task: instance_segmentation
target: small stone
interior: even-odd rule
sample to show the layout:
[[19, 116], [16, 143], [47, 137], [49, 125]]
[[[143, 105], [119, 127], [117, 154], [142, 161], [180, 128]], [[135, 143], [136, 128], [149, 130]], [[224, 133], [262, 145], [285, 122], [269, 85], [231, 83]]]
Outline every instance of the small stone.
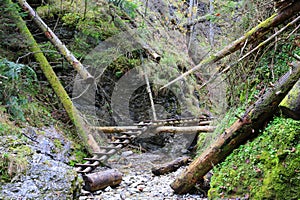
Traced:
[[137, 188], [140, 192], [144, 192], [143, 191], [145, 187], [144, 185], [138, 185]]
[[133, 154], [133, 152], [131, 151], [125, 151], [121, 153], [121, 156], [126, 158], [127, 157]]
[[109, 185], [108, 187], [104, 189], [105, 192], [109, 192], [113, 190]]

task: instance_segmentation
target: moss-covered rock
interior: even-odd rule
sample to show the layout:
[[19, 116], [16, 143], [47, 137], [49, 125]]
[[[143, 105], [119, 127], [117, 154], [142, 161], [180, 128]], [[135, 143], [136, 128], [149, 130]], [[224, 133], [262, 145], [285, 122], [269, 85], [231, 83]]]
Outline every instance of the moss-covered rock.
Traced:
[[297, 199], [300, 195], [300, 173], [299, 169], [300, 163], [300, 121], [276, 117], [268, 126], [264, 132], [260, 136], [237, 149], [221, 164], [214, 169], [214, 174], [212, 178], [211, 187], [209, 191], [209, 196], [211, 199], [220, 198], [234, 198], [241, 197], [253, 199]]

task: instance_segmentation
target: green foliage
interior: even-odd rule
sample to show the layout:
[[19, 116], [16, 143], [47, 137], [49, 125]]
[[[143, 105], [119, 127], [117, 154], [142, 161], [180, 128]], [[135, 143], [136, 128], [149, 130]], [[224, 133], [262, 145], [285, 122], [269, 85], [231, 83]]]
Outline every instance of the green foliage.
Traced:
[[19, 12], [21, 16], [25, 16], [23, 12], [20, 12], [20, 8], [17, 3], [9, 3], [5, 0], [4, 2], [3, 0], [0, 9], [1, 16], [0, 17], [0, 42], [1, 40], [0, 47], [0, 59], [3, 58], [8, 58], [13, 60], [18, 58], [19, 56], [23, 54], [27, 43], [18, 32], [16, 26], [16, 25], [13, 20], [13, 16], [11, 16], [11, 13]]
[[131, 0], [108, 0], [108, 2], [113, 4], [118, 7], [122, 10], [129, 16], [132, 18], [135, 18], [136, 14], [137, 4], [135, 3]]
[[74, 156], [75, 157], [71, 157], [69, 164], [69, 165], [74, 167], [76, 165], [74, 164], [80, 163], [84, 163], [84, 158], [87, 158], [88, 156], [87, 152], [85, 151], [83, 147], [79, 145], [75, 145], [74, 150], [74, 152], [72, 153]]
[[81, 13], [75, 12], [68, 12], [63, 15], [62, 20], [66, 25], [79, 31], [80, 31], [79, 37], [85, 41], [90, 39], [93, 38], [98, 45], [98, 41], [104, 40], [109, 37], [117, 33], [118, 29], [114, 26], [114, 24], [109, 16], [101, 10], [99, 8], [95, 7], [96, 8], [91, 8], [92, 11], [85, 16]]
[[300, 48], [293, 45], [294, 36], [287, 40], [278, 42], [276, 50], [273, 43], [268, 46], [262, 51], [264, 51], [255, 62], [253, 57], [246, 61], [237, 65], [236, 67], [232, 68], [231, 73], [228, 77], [228, 82], [229, 86], [228, 91], [228, 97], [229, 105], [233, 105], [237, 106], [245, 104], [251, 104], [256, 100], [255, 96], [260, 96], [258, 95], [271, 85], [269, 83], [274, 83], [283, 75], [289, 70], [289, 63], [296, 59], [290, 56], [292, 54], [300, 54]]
[[299, 169], [300, 163], [300, 121], [276, 117], [268, 126], [261, 136], [260, 136], [253, 141], [241, 146], [237, 149], [220, 164], [214, 170], [214, 174], [212, 178], [211, 187], [209, 192], [210, 198], [238, 198], [247, 197], [251, 199], [296, 199], [299, 197], [300, 179]]
[[37, 79], [36, 75], [33, 69], [28, 66], [11, 62], [5, 59], [1, 59], [0, 62], [0, 73], [3, 77], [2, 78], [2, 84], [0, 84], [0, 89], [2, 92], [0, 95], [0, 103], [7, 106], [8, 111], [14, 118], [25, 121], [24, 114], [21, 108], [23, 105], [27, 104], [29, 100], [29, 96], [25, 93], [29, 91], [32, 95], [36, 93], [36, 88], [34, 85]]

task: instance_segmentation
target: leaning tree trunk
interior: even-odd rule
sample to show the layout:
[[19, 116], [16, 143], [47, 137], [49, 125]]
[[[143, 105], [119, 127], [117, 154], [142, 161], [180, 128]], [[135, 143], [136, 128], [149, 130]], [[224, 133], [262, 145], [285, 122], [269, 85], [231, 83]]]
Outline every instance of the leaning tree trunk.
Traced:
[[289, 72], [278, 81], [274, 88], [271, 89], [258, 100], [253, 106], [254, 107], [248, 109], [245, 114], [230, 127], [221, 134], [217, 140], [207, 149], [189, 165], [189, 167], [170, 185], [175, 192], [180, 194], [188, 192], [197, 182], [201, 180], [203, 176], [211, 170], [213, 166], [225, 159], [232, 151], [248, 139], [256, 136], [261, 128], [271, 119], [278, 109], [278, 105], [291, 89], [300, 77], [300, 62], [295, 64], [295, 68], [293, 71]]
[[19, 4], [20, 4], [26, 12], [27, 10], [29, 15], [33, 20], [44, 33], [45, 35], [59, 51], [74, 68], [87, 83], [92, 83], [94, 82], [94, 78], [81, 63], [67, 48], [53, 32], [39, 16], [31, 7], [25, 0], [18, 0]]
[[[92, 135], [88, 133], [88, 128], [84, 126], [84, 122], [78, 114], [77, 110], [74, 106], [70, 98], [61, 84], [58, 78], [42, 52], [28, 28], [26, 24], [23, 20], [19, 15], [19, 13], [11, 11], [11, 13], [18, 28], [28, 43], [30, 51], [33, 53], [36, 60], [39, 64], [45, 76], [64, 107], [70, 119], [77, 129], [77, 133], [82, 143], [90, 153], [95, 151], [99, 151], [99, 148]], [[7, 5], [12, 4], [11, 0], [6, 0]]]
[[[275, 27], [282, 23], [286, 20], [298, 14], [300, 10], [300, 1], [295, 1], [293, 4], [283, 9], [278, 13], [276, 13], [250, 30], [241, 37], [233, 42], [229, 45], [225, 47], [214, 55], [212, 55], [206, 59], [202, 60], [198, 65], [189, 70], [170, 82], [162, 87], [161, 89], [167, 87], [177, 81], [194, 72], [202, 67], [204, 67], [212, 64], [242, 48], [246, 45], [244, 44], [249, 44], [257, 40], [268, 33], [271, 29], [273, 27]], [[211, 80], [212, 80], [216, 77], [212, 77]]]
[[282, 101], [279, 106], [283, 113], [284, 114], [287, 116], [297, 120], [300, 120], [300, 78], [288, 94]]

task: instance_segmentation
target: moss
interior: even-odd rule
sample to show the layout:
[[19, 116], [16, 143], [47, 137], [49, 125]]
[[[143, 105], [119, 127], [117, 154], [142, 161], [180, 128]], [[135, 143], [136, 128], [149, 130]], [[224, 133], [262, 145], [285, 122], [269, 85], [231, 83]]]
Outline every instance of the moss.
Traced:
[[[10, 181], [16, 176], [22, 173], [25, 173], [27, 168], [28, 162], [28, 157], [33, 153], [31, 148], [26, 145], [22, 140], [21, 138], [14, 135], [9, 135], [10, 136], [5, 136], [1, 138], [2, 143], [3, 142], [1, 146], [5, 145], [5, 150], [4, 151], [0, 151], [0, 176], [1, 182], [6, 182]], [[8, 126], [8, 130], [14, 130], [14, 128], [10, 126]], [[0, 127], [4, 124], [0, 123]], [[20, 137], [20, 133], [21, 132], [15, 132], [18, 133]], [[9, 131], [10, 134], [12, 134], [13, 133]]]
[[300, 91], [299, 87], [300, 85], [300, 80], [298, 80], [298, 81], [290, 91], [286, 97], [284, 98], [280, 104], [281, 107], [285, 107], [290, 109], [293, 110], [297, 108], [297, 106], [300, 106], [297, 103], [298, 97], [299, 99]]
[[29, 124], [30, 125], [36, 127], [42, 127], [42, 126], [54, 124], [55, 121], [52, 117], [49, 108], [48, 109], [45, 105], [41, 105], [41, 102], [32, 102], [22, 106], [22, 110], [23, 110], [25, 116], [29, 116], [25, 118], [27, 119], [26, 120]]
[[[82, 139], [82, 144], [91, 152], [92, 152], [91, 148], [88, 143], [88, 137], [85, 128], [83, 127], [83, 123], [82, 119], [78, 116], [77, 111], [72, 102], [70, 98], [61, 84], [58, 78], [39, 47], [25, 23], [17, 13], [12, 13], [13, 16], [15, 16], [15, 22], [21, 33], [26, 39], [29, 43], [29, 48], [31, 52], [36, 52], [34, 55], [35, 58], [51, 86], [56, 94], [59, 98], [70, 119], [73, 123], [77, 129], [78, 136]], [[9, 0], [6, 1], [9, 4], [13, 3]]]
[[258, 30], [262, 28], [266, 28], [267, 27], [272, 23], [274, 19], [278, 14], [276, 13], [274, 14], [270, 17], [262, 22], [258, 25], [246, 33], [245, 36], [247, 38], [251, 36]]
[[63, 148], [63, 146], [60, 140], [58, 139], [54, 139], [53, 144], [54, 142], [55, 148], [57, 148], [58, 150], [62, 150]]
[[268, 126], [264, 132], [260, 136], [237, 149], [220, 164], [214, 170], [214, 176], [212, 177], [211, 188], [209, 191], [209, 196], [211, 199], [218, 198], [225, 198], [248, 197], [252, 199], [296, 199], [300, 194], [300, 176], [299, 171], [300, 161], [299, 157], [300, 151], [299, 139], [300, 141], [300, 121], [277, 117]]

